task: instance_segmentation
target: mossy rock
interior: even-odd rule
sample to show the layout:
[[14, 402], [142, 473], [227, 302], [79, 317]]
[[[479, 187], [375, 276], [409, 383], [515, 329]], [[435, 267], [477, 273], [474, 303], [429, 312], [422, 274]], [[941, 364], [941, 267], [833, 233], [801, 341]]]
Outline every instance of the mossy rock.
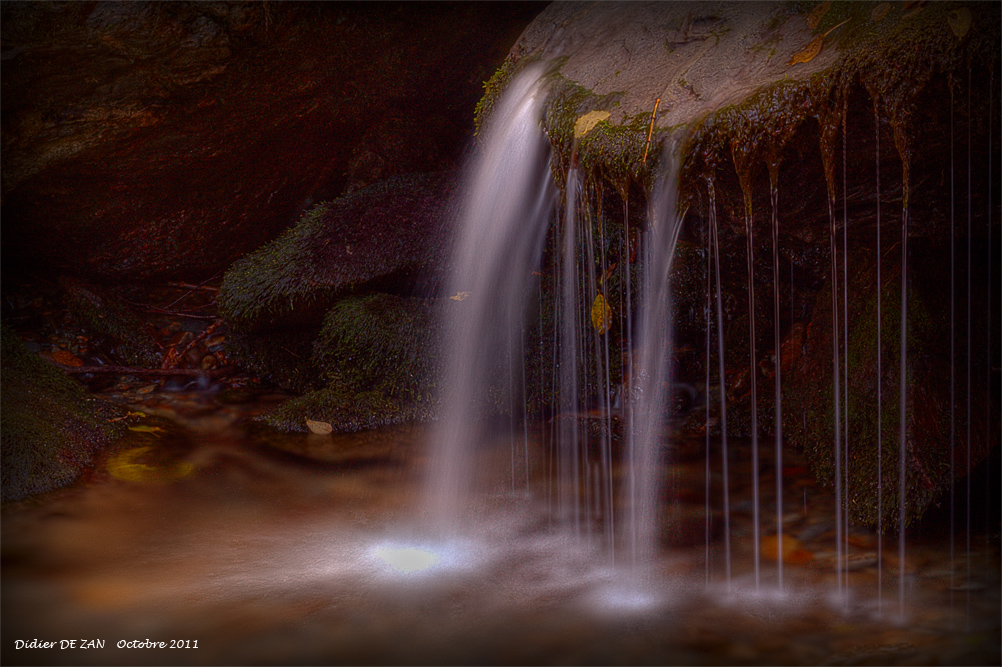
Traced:
[[277, 239], [236, 262], [226, 273], [219, 295], [220, 312], [234, 329], [250, 332], [305, 325], [318, 326], [330, 306], [342, 294], [376, 282], [392, 291], [412, 291], [417, 283], [434, 284], [448, 264], [448, 210], [452, 189], [452, 176], [414, 175], [389, 179], [312, 208], [294, 226]]
[[[841, 463], [850, 520], [891, 529], [900, 523], [900, 373], [901, 277], [900, 252], [883, 259], [880, 342], [881, 376], [877, 376], [876, 252], [864, 247], [850, 253], [848, 354], [840, 341], [840, 407], [848, 413], [848, 435], [845, 426], [845, 411], [839, 426], [842, 458], [848, 440], [848, 470], [844, 458]], [[905, 466], [906, 524], [916, 520], [948, 490], [952, 480], [964, 479], [968, 446], [975, 465], [988, 455], [992, 440], [986, 428], [988, 408], [983, 374], [972, 377], [971, 421], [973, 426], [969, 443], [962, 427], [966, 419], [966, 365], [958, 363], [953, 367], [956, 396], [955, 426], [951, 453], [951, 429], [949, 276], [940, 275], [929, 258], [940, 249], [919, 247], [910, 252], [910, 261], [923, 270], [910, 269], [908, 291]], [[835, 427], [831, 301], [831, 284], [826, 285], [818, 299], [802, 358], [783, 383], [784, 432], [789, 441], [804, 448], [811, 466], [821, 482], [834, 487], [836, 466], [834, 437]], [[985, 351], [984, 331], [972, 330], [972, 350], [976, 358]], [[965, 359], [964, 337], [957, 333], [957, 360]], [[956, 307], [960, 313], [967, 303], [958, 295]], [[844, 323], [840, 314], [838, 337], [842, 340]], [[975, 298], [983, 306], [984, 295]]]
[[358, 392], [344, 387], [330, 387], [310, 392], [289, 400], [258, 420], [283, 432], [308, 432], [307, 420], [329, 423], [335, 433], [344, 433], [372, 429], [415, 420], [427, 420], [432, 416], [429, 404], [402, 401], [391, 398], [379, 391]]
[[314, 347], [312, 362], [327, 383], [344, 382], [359, 391], [378, 391], [391, 398], [408, 402], [429, 403], [435, 400], [437, 381], [441, 368], [439, 356], [441, 315], [438, 300], [410, 298], [378, 293], [359, 297], [350, 297], [338, 302], [328, 312]]
[[83, 387], [53, 366], [30, 352], [7, 325], [0, 327], [0, 363], [4, 379], [0, 386], [0, 406], [3, 424], [0, 449], [2, 453], [2, 500], [6, 502], [49, 491], [70, 484], [92, 465], [97, 455], [123, 434], [124, 428], [108, 420], [123, 414], [119, 408], [89, 396]]

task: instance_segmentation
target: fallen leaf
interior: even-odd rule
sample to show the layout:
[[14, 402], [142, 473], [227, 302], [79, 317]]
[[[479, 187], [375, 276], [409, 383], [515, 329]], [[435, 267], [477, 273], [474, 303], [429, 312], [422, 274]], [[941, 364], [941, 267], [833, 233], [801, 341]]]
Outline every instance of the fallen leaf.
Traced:
[[306, 422], [307, 426], [312, 433], [317, 434], [324, 435], [332, 433], [333, 429], [331, 423], [307, 419]]
[[461, 291], [455, 295], [448, 298], [456, 301], [461, 301], [468, 297], [471, 293], [467, 291]]
[[614, 263], [610, 266], [609, 266], [599, 279], [598, 282], [600, 285], [605, 283], [612, 275], [617, 267], [618, 267], [618, 263]]
[[594, 300], [591, 311], [591, 317], [593, 325], [600, 335], [605, 333], [612, 324], [612, 312], [605, 299], [603, 294], [599, 293]]
[[822, 49], [824, 39], [832, 32], [846, 23], [850, 19], [846, 19], [829, 29], [823, 34], [816, 37], [801, 51], [794, 55], [791, 59], [788, 64], [791, 65], [808, 62], [818, 55]]
[[971, 13], [969, 9], [965, 8], [961, 8], [951, 12], [948, 16], [947, 19], [951, 29], [956, 36], [961, 39], [966, 35], [970, 28], [971, 24]]
[[807, 23], [810, 29], [813, 30], [817, 27], [821, 20], [830, 8], [831, 4], [831, 0], [827, 0], [816, 7], [806, 18]]
[[577, 139], [584, 136], [600, 122], [610, 117], [610, 112], [594, 110], [585, 114], [577, 119], [574, 126], [574, 138]]
[[83, 365], [83, 361], [67, 350], [60, 349], [53, 352], [53, 359], [57, 362], [63, 365], [75, 367], [79, 367]]
[[141, 425], [129, 426], [128, 429], [135, 432], [140, 432], [151, 433], [162, 432], [165, 430], [161, 427], [139, 424]]
[[808, 63], [820, 53], [823, 43], [823, 36], [819, 35], [812, 40], [803, 50], [793, 55], [787, 65], [794, 65], [800, 63]]
[[874, 22], [878, 22], [884, 18], [888, 14], [891, 9], [891, 4], [887, 2], [883, 2], [876, 6], [871, 13], [871, 18]]

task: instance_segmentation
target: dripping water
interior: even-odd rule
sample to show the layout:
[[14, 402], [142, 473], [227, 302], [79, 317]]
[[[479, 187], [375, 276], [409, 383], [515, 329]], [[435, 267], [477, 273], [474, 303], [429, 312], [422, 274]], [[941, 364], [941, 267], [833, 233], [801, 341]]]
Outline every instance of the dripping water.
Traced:
[[904, 617], [905, 583], [905, 572], [906, 478], [906, 442], [907, 362], [907, 283], [908, 231], [909, 223], [908, 178], [910, 171], [909, 157], [904, 155], [904, 176], [902, 208], [901, 243], [901, 283], [900, 346], [899, 355], [900, 363], [899, 394], [899, 487], [898, 491], [899, 511], [898, 557], [899, 561], [899, 614]]
[[731, 586], [730, 505], [728, 461], [729, 460], [728, 449], [727, 407], [722, 295], [718, 223], [717, 224], [715, 189], [712, 177], [707, 178], [711, 243], [713, 250], [713, 260], [715, 276], [716, 298], [716, 326], [718, 350], [718, 373], [721, 437], [724, 521], [725, 574], [728, 592]]
[[972, 85], [971, 70], [969, 65], [968, 75], [967, 108], [968, 112], [967, 135], [967, 290], [966, 390], [967, 394], [966, 411], [966, 524], [966, 585], [967, 619], [970, 624], [971, 552], [971, 452], [972, 446], [971, 435], [971, 404], [972, 388], [971, 381], [972, 371], [971, 336], [972, 316], [971, 305], [973, 296], [971, 287], [972, 279], [972, 166], [971, 127], [973, 120], [973, 110], [971, 104], [971, 89]]
[[777, 547], [777, 576], [778, 586], [782, 591], [783, 585], [783, 501], [782, 408], [781, 377], [782, 356], [781, 344], [779, 273], [778, 163], [773, 159], [769, 165], [772, 237], [774, 323], [774, 339], [775, 407], [774, 427], [775, 435], [776, 515]]
[[580, 436], [577, 420], [570, 417], [576, 412], [579, 401], [578, 393], [579, 381], [577, 369], [579, 354], [578, 346], [579, 316], [577, 241], [576, 229], [579, 179], [576, 167], [572, 165], [568, 172], [566, 184], [561, 283], [561, 306], [559, 346], [559, 368], [560, 412], [565, 417], [558, 420], [557, 434], [558, 452], [558, 513], [563, 518], [571, 517], [572, 525], [576, 534], [580, 533], [581, 526], [580, 505]]
[[882, 495], [883, 491], [882, 450], [883, 431], [882, 412], [882, 322], [883, 318], [882, 301], [883, 284], [881, 271], [882, 261], [881, 228], [880, 148], [880, 130], [879, 97], [874, 95], [875, 150], [876, 184], [876, 244], [877, 253], [876, 280], [876, 306], [877, 316], [876, 320], [877, 402], [877, 561], [877, 581], [878, 611], [882, 612], [883, 594], [882, 572], [883, 568], [883, 520]]
[[842, 509], [841, 430], [841, 400], [839, 352], [838, 303], [838, 273], [835, 212], [835, 197], [832, 186], [829, 182], [828, 201], [829, 221], [831, 305], [833, 357], [834, 409], [834, 439], [836, 515], [836, 576], [838, 593], [841, 598], [843, 591], [843, 557], [842, 548], [843, 536]]
[[[956, 418], [955, 379], [956, 349], [955, 351], [955, 331], [956, 319], [955, 298], [956, 294], [955, 281], [956, 274], [955, 265], [955, 133], [954, 113], [955, 109], [953, 80], [952, 73], [948, 80], [950, 91], [950, 473], [950, 505], [949, 568], [952, 579], [955, 574], [955, 425]], [[953, 584], [950, 589], [950, 605], [953, 606]]]
[[754, 573], [756, 591], [760, 585], [760, 523], [759, 470], [757, 399], [757, 377], [755, 319], [753, 221], [751, 191], [745, 190], [745, 227], [747, 247], [748, 279], [748, 305], [750, 361], [750, 396], [752, 459], [753, 531]]
[[[849, 550], [849, 422], [849, 354], [848, 257], [847, 156], [847, 146], [848, 138], [846, 127], [848, 112], [848, 98], [843, 101], [842, 120], [842, 156], [843, 228], [842, 232], [843, 248], [843, 351], [844, 391], [842, 408], [844, 412], [843, 482], [843, 518], [844, 522], [843, 535], [844, 540], [843, 553], [848, 560]], [[843, 600], [848, 610], [849, 598], [847, 594]], [[845, 576], [846, 589], [848, 592], [848, 572]]]
[[706, 231], [705, 264], [706, 286], [704, 309], [704, 316], [706, 337], [705, 342], [705, 421], [704, 425], [705, 433], [705, 549], [705, 580], [708, 585], [710, 581], [711, 560], [710, 555], [711, 529], [711, 437], [710, 411], [711, 363], [711, 304], [712, 300], [711, 261], [711, 236], [708, 228]]

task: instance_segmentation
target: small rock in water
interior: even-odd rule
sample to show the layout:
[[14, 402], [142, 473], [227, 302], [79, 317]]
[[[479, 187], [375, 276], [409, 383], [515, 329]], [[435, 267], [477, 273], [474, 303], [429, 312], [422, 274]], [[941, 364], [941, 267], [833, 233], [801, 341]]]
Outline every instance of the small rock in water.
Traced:
[[863, 553], [861, 554], [852, 554], [843, 559], [841, 569], [845, 571], [856, 571], [877, 565], [878, 559], [876, 553]]
[[[803, 564], [813, 559], [814, 555], [809, 551], [803, 548], [800, 542], [795, 538], [787, 534], [783, 534], [781, 542], [782, 546], [782, 561], [787, 564]], [[762, 538], [760, 544], [760, 552], [763, 557], [772, 560], [778, 560], [780, 553], [779, 547], [780, 541], [777, 535], [767, 535]]]

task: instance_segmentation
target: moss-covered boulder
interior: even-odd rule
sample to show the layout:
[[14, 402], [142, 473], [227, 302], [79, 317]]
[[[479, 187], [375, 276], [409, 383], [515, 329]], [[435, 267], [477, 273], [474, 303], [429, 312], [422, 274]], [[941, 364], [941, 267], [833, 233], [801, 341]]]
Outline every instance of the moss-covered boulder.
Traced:
[[[972, 370], [970, 404], [968, 400], [966, 317], [955, 323], [951, 347], [950, 276], [931, 261], [942, 249], [920, 244], [910, 252], [909, 262], [925, 268], [912, 274], [908, 281], [907, 314], [906, 436], [904, 445], [906, 469], [906, 524], [916, 519], [948, 489], [952, 480], [966, 477], [968, 456], [974, 465], [985, 459], [997, 434], [989, 434], [989, 406], [985, 376], [986, 329], [971, 327]], [[901, 465], [900, 413], [901, 271], [900, 252], [883, 253], [880, 311], [877, 307], [877, 251], [866, 247], [852, 250], [848, 278], [848, 323], [844, 319], [842, 284], [836, 286], [839, 309], [839, 349], [840, 465], [851, 520], [891, 528], [900, 522], [899, 472]], [[834, 352], [831, 310], [832, 286], [828, 283], [819, 295], [802, 355], [784, 379], [785, 430], [788, 438], [802, 446], [820, 478], [831, 484], [836, 477]], [[966, 291], [958, 290], [953, 302], [956, 313], [965, 313], [968, 305]], [[974, 294], [971, 304], [976, 310], [986, 308], [986, 293]], [[965, 273], [963, 258], [958, 255], [959, 276]], [[878, 312], [882, 313], [878, 338]], [[848, 347], [843, 339], [848, 328]], [[878, 376], [878, 340], [880, 359]]]
[[455, 185], [453, 175], [413, 175], [391, 179], [353, 192], [335, 201], [318, 205], [304, 215], [297, 224], [279, 238], [237, 262], [226, 274], [219, 294], [220, 312], [230, 326], [229, 348], [233, 356], [248, 368], [290, 390], [303, 391], [322, 388], [332, 372], [331, 361], [322, 355], [314, 360], [314, 347], [329, 310], [348, 295], [381, 292], [420, 296], [434, 294], [449, 262], [449, 207]]
[[331, 308], [314, 343], [309, 366], [316, 369], [324, 387], [288, 401], [263, 418], [264, 422], [285, 431], [306, 431], [306, 420], [328, 422], [336, 432], [355, 431], [419, 419], [427, 419], [435, 415], [439, 372], [439, 336], [440, 322], [437, 300], [412, 298], [378, 293], [344, 298]]
[[283, 235], [235, 263], [225, 274], [219, 297], [220, 312], [235, 330], [257, 332], [297, 326], [318, 326], [332, 303], [342, 294], [356, 290], [380, 288], [400, 292], [433, 291], [448, 262], [448, 208], [454, 185], [452, 175], [411, 175], [389, 179], [314, 207]]
[[[478, 109], [483, 124], [511, 79], [529, 62], [545, 61], [547, 93], [542, 121], [553, 150], [553, 178], [562, 186], [573, 163], [586, 187], [582, 209], [594, 236], [624, 222], [644, 237], [649, 223], [625, 220], [646, 209], [648, 197], [670, 166], [678, 169], [678, 209], [687, 211], [680, 241], [705, 247], [709, 220], [717, 220], [724, 317], [725, 363], [732, 403], [728, 416], [730, 434], [750, 435], [752, 414], [758, 414], [759, 435], [773, 431], [772, 381], [768, 374], [776, 338], [792, 340], [795, 327], [810, 323], [798, 378], [788, 381], [789, 405], [783, 404], [784, 432], [790, 444], [806, 447], [821, 482], [832, 485], [832, 340], [822, 341], [834, 283], [841, 281], [844, 248], [872, 248], [879, 225], [885, 254], [906, 220], [913, 248], [938, 248], [909, 269], [909, 299], [914, 301], [908, 342], [907, 519], [916, 518], [964, 473], [949, 460], [970, 453], [975, 465], [998, 440], [986, 433], [998, 400], [989, 392], [987, 371], [972, 379], [972, 417], [982, 427], [972, 428], [970, 447], [953, 437], [953, 455], [943, 449], [949, 371], [944, 365], [943, 290], [910, 275], [916, 271], [948, 281], [949, 241], [970, 235], [977, 266], [987, 267], [987, 239], [998, 238], [1000, 187], [987, 165], [999, 163], [1000, 147], [997, 62], [1002, 52], [998, 3], [804, 2], [553, 3], [525, 30], [490, 83]], [[849, 357], [849, 495], [854, 519], [876, 524], [875, 435], [873, 358], [861, 352], [877, 335], [864, 322], [865, 295], [874, 294], [873, 257], [850, 256]], [[705, 318], [676, 312], [676, 338], [695, 347], [695, 359], [705, 359]], [[897, 444], [896, 384], [885, 376], [883, 442]], [[882, 484], [882, 524], [895, 525], [897, 494]], [[973, 272], [972, 289], [999, 304], [1001, 294], [982, 272]], [[999, 333], [988, 308], [974, 308], [972, 331]], [[578, 121], [597, 111], [606, 116], [586, 133], [577, 132]], [[966, 233], [951, 224], [951, 210], [968, 212]], [[759, 378], [757, 413], [747, 397], [751, 377]], [[699, 275], [693, 274], [689, 302], [698, 306]], [[985, 353], [974, 366], [998, 367]], [[997, 351], [997, 338], [973, 348]], [[755, 286], [755, 301], [748, 304], [749, 272]], [[773, 286], [780, 294], [780, 313], [774, 313]], [[780, 261], [773, 267], [774, 237]], [[755, 341], [748, 340], [753, 316]], [[883, 372], [893, 373], [889, 356]]]
[[243, 365], [295, 392], [315, 392], [286, 405], [268, 421], [283, 429], [305, 430], [305, 419], [328, 421], [342, 430], [353, 430], [431, 414], [438, 368], [438, 320], [433, 296], [449, 263], [449, 221], [455, 179], [450, 175], [403, 176], [352, 192], [336, 201], [318, 205], [281, 237], [236, 263], [226, 275], [219, 296], [220, 312], [230, 325], [229, 350]]
[[27, 350], [14, 331], [5, 325], [0, 327], [0, 366], [3, 378], [0, 389], [0, 419], [2, 426], [0, 433], [0, 455], [2, 459], [2, 498], [5, 502], [52, 490], [70, 484], [92, 465], [97, 454], [107, 447], [122, 434], [123, 428], [108, 420], [121, 416], [121, 411], [114, 406], [89, 396], [83, 387], [54, 367]]

